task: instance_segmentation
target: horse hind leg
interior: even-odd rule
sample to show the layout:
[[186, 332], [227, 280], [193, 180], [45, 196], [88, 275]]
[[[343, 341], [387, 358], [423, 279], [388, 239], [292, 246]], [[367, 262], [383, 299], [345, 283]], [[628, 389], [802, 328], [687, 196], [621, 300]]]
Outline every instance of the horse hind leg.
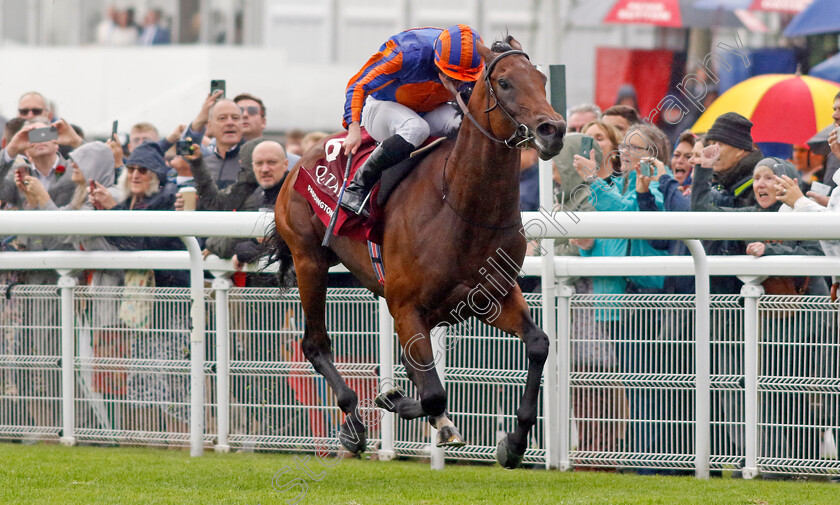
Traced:
[[350, 452], [358, 454], [366, 450], [366, 428], [360, 417], [358, 410], [358, 396], [347, 384], [334, 365], [334, 361], [325, 321], [327, 265], [310, 259], [295, 258], [301, 300], [305, 316], [306, 324], [301, 344], [302, 351], [317, 372], [325, 378], [336, 396], [338, 406], [345, 414], [345, 419], [340, 428], [339, 438], [343, 446]]

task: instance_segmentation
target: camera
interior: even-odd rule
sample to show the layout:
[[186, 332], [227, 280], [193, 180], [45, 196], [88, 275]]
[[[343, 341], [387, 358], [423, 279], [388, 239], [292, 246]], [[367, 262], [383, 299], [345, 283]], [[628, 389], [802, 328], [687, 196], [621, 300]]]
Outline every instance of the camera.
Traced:
[[183, 156], [188, 156], [193, 154], [192, 147], [192, 141], [188, 140], [181, 140], [176, 142], [176, 155]]

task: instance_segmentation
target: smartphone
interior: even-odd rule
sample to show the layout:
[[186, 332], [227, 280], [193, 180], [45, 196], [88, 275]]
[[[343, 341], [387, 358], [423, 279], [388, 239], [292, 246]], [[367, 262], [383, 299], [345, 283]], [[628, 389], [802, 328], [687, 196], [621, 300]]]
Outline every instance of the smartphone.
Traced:
[[38, 128], [28, 131], [28, 139], [30, 143], [40, 143], [52, 141], [56, 141], [58, 139], [58, 135], [56, 127], [50, 126], [51, 127]]
[[210, 87], [210, 93], [212, 94], [218, 90], [222, 90], [221, 98], [225, 98], [226, 86], [225, 80], [211, 80]]
[[24, 166], [18, 166], [16, 170], [19, 177], [23, 183], [25, 176], [30, 175], [30, 171], [28, 167]]
[[[91, 196], [96, 188], [96, 184], [94, 180], [90, 180], [89, 183], [90, 190]], [[101, 203], [97, 201], [94, 201], [93, 205], [95, 209], [100, 210], [104, 209]]]
[[653, 175], [651, 162], [643, 161], [640, 165], [640, 169], [641, 175], [643, 175], [649, 177]]
[[176, 155], [181, 156], [188, 156], [192, 154], [192, 142], [188, 140], [180, 140], [176, 142]]
[[590, 153], [592, 149], [594, 140], [592, 137], [584, 135], [581, 139], [581, 145], [579, 155], [586, 159], [590, 159]]
[[815, 181], [811, 183], [811, 191], [819, 195], [824, 196], [828, 196], [831, 191], [831, 186]]
[[115, 134], [116, 136], [118, 129], [118, 120], [114, 120], [112, 124], [111, 137], [109, 138], [113, 139], [114, 137]]

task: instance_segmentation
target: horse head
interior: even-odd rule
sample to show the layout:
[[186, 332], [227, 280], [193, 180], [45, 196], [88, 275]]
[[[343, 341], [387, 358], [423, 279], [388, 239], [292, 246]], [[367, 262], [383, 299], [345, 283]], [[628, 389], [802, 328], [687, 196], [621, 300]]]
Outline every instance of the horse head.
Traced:
[[495, 42], [491, 49], [479, 43], [477, 48], [485, 62], [484, 72], [477, 82], [469, 104], [470, 111], [475, 117], [486, 116], [491, 134], [501, 139], [510, 147], [522, 147], [529, 146], [535, 148], [543, 160], [547, 160], [558, 154], [562, 148], [566, 127], [563, 117], [552, 108], [546, 97], [546, 76], [533, 65], [516, 40], [509, 34], [504, 41]]

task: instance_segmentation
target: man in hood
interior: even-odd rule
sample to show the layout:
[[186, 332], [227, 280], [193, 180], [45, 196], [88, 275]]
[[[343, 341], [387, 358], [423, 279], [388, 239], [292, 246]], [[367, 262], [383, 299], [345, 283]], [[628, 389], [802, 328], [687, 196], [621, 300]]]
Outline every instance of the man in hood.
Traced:
[[753, 123], [743, 116], [732, 111], [721, 115], [717, 118], [705, 137], [707, 145], [716, 144], [720, 146], [720, 155], [713, 167], [713, 183], [718, 191], [727, 199], [720, 202], [720, 206], [733, 207], [744, 207], [751, 206], [756, 203], [754, 194], [752, 190], [753, 176], [753, 171], [756, 165], [763, 157], [762, 153], [754, 146], [751, 134]]

